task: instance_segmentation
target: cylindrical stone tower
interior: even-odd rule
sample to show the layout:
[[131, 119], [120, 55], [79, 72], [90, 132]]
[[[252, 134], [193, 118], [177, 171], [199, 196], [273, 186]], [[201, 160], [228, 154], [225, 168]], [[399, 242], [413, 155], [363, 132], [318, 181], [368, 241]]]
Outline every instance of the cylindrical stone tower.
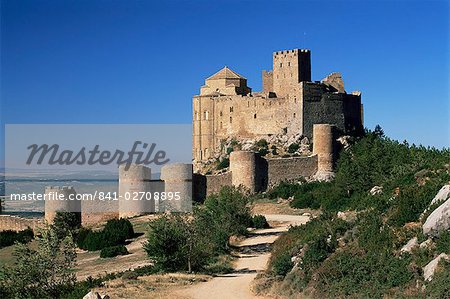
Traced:
[[55, 186], [45, 186], [45, 220], [50, 224], [52, 224], [57, 212], [71, 212], [76, 213], [81, 217], [81, 201], [75, 199], [76, 193], [75, 189], [71, 186], [61, 186], [63, 187]]
[[151, 193], [151, 169], [143, 165], [131, 164], [126, 171], [126, 165], [119, 165], [119, 217], [124, 218], [137, 216], [153, 212], [155, 211], [153, 194]]
[[313, 129], [313, 153], [318, 155], [318, 173], [334, 172], [335, 154], [334, 148], [335, 138], [335, 126], [328, 124], [314, 124]]
[[237, 187], [242, 186], [246, 189], [251, 193], [257, 192], [256, 179], [256, 153], [251, 151], [234, 151], [230, 153], [230, 169], [232, 177], [232, 185]]
[[164, 182], [164, 195], [160, 196], [159, 205], [159, 211], [162, 212], [168, 211], [179, 212], [192, 212], [192, 191], [193, 193], [192, 185], [193, 165], [191, 164], [176, 163], [174, 164], [164, 165], [161, 169], [161, 178]]

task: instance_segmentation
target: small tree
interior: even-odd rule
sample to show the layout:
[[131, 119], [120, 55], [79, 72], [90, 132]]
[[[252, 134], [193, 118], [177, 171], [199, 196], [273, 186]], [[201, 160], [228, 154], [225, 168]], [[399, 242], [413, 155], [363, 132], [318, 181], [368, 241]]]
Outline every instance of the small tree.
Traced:
[[4, 268], [0, 276], [2, 288], [2, 292], [7, 293], [6, 297], [19, 298], [58, 298], [60, 294], [73, 286], [76, 280], [73, 270], [75, 263], [76, 255], [74, 243], [70, 235], [61, 240], [58, 236], [56, 230], [51, 227], [47, 227], [41, 231], [41, 236], [36, 238], [37, 248], [33, 249], [26, 245], [17, 243], [14, 253], [16, 260], [13, 266]]
[[207, 262], [212, 253], [210, 243], [204, 233], [198, 230], [194, 219], [177, 214], [173, 215], [164, 215], [157, 219], [150, 222], [150, 229], [147, 234], [147, 243], [143, 246], [148, 255], [155, 261], [156, 265], [165, 270], [173, 271], [180, 270], [185, 270], [190, 271], [201, 269]]
[[63, 239], [70, 234], [75, 235], [77, 231], [81, 226], [81, 217], [80, 213], [73, 212], [57, 211], [55, 217], [53, 221], [52, 227], [55, 231], [60, 239]]

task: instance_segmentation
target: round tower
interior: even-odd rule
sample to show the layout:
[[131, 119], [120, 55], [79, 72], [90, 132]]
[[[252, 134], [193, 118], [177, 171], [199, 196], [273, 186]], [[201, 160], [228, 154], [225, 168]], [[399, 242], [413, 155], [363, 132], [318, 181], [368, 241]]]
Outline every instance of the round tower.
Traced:
[[318, 155], [318, 173], [334, 172], [335, 155], [334, 151], [335, 129], [335, 125], [325, 124], [314, 124], [313, 129], [313, 153]]
[[237, 187], [242, 186], [248, 191], [252, 193], [256, 192], [256, 153], [251, 151], [234, 151], [230, 153], [230, 169], [232, 177], [232, 185]]
[[[119, 165], [119, 218], [124, 218], [137, 216], [152, 212], [154, 212], [154, 203], [153, 194], [150, 194], [151, 188], [150, 189], [151, 181], [151, 169], [143, 165], [131, 164], [127, 170], [125, 165]], [[147, 197], [151, 195], [151, 199]]]
[[164, 196], [159, 199], [159, 211], [162, 212], [168, 211], [181, 212], [192, 212], [192, 183], [193, 165], [191, 164], [176, 163], [165, 165], [161, 169], [161, 178], [164, 182]]
[[76, 199], [76, 193], [75, 189], [71, 186], [45, 186], [45, 220], [50, 224], [52, 224], [57, 212], [72, 212], [76, 213], [80, 215], [81, 211], [81, 201]]

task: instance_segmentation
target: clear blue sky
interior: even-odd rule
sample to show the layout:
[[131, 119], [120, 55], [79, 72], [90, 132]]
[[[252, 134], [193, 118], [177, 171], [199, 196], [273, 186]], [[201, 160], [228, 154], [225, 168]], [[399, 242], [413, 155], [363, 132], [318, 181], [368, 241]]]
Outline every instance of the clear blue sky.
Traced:
[[365, 126], [372, 128], [379, 123], [391, 138], [440, 147], [450, 146], [449, 115], [449, 1], [443, 1], [178, 1], [27, 1], [1, 0], [1, 109], [2, 123], [191, 123], [191, 100], [207, 77], [226, 65], [248, 78], [249, 86], [258, 91], [261, 87], [261, 69], [271, 69], [271, 53], [277, 50], [297, 48], [312, 49], [312, 80], [319, 80], [331, 72], [338, 71], [343, 73], [347, 91], [361, 90], [365, 107]]

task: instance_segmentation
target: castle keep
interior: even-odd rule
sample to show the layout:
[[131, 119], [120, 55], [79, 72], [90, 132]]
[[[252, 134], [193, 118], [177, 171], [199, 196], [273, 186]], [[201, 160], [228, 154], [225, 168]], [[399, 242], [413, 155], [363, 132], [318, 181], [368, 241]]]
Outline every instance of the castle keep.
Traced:
[[311, 81], [311, 51], [301, 49], [273, 52], [273, 70], [262, 72], [263, 91], [254, 93], [247, 85], [247, 79], [226, 67], [205, 80], [205, 85], [200, 88], [200, 94], [193, 97], [193, 154], [194, 162], [203, 161], [213, 157], [220, 149], [221, 141], [234, 136], [237, 140], [247, 139], [258, 140], [272, 135], [281, 134], [289, 136], [298, 134], [313, 139], [313, 124], [333, 124], [342, 133], [357, 132], [363, 130], [363, 113], [360, 92], [346, 93], [341, 75], [337, 73], [333, 73], [320, 81]]

